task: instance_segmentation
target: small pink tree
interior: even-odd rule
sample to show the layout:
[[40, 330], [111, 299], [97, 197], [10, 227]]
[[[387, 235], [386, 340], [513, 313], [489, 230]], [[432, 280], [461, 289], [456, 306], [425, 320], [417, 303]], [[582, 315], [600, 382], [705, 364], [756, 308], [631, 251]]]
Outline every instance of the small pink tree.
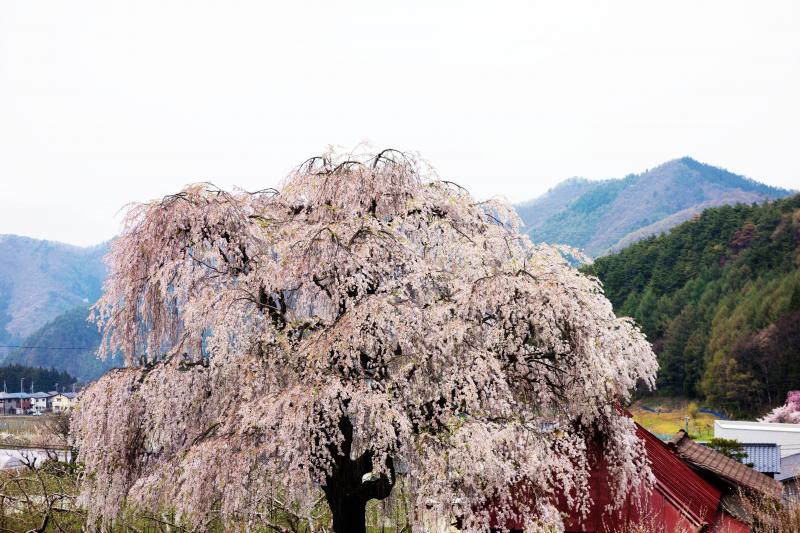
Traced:
[[[559, 490], [578, 511], [588, 507], [589, 441], [601, 436], [609, 443], [603, 455], [614, 478], [617, 501], [649, 479], [647, 461], [633, 423], [615, 407], [639, 381], [652, 385], [657, 364], [648, 342], [629, 320], [616, 318], [597, 281], [570, 268], [553, 247], [531, 245], [512, 209], [499, 201], [476, 202], [460, 188], [435, 178], [423, 163], [408, 154], [388, 150], [372, 156], [338, 158], [330, 154], [311, 159], [294, 171], [280, 190], [227, 193], [203, 183], [164, 199], [134, 207], [110, 254], [110, 276], [95, 312], [104, 329], [104, 355], [119, 349], [129, 368], [110, 372], [83, 392], [73, 426], [86, 470], [80, 498], [93, 525], [108, 523], [127, 506], [155, 511], [167, 507], [198, 529], [215, 512], [223, 520], [259, 524], [277, 502], [306, 517], [322, 495], [331, 508], [334, 532], [363, 532], [366, 501], [389, 496], [402, 464], [410, 491], [410, 518], [416, 529], [431, 516], [458, 516], [466, 530], [486, 530], [491, 520], [524, 515], [529, 524], [560, 526], [560, 516], [549, 498]], [[512, 493], [532, 496], [515, 502]]]
[[800, 423], [800, 391], [790, 391], [787, 396], [786, 404], [778, 407], [774, 409], [764, 417], [759, 420], [763, 422], [782, 423]]

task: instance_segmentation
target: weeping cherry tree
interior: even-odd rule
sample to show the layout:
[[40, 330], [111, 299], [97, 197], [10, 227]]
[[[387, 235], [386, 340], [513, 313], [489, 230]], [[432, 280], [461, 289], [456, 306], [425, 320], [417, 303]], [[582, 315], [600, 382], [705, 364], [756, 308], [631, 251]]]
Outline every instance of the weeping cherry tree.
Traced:
[[776, 407], [759, 420], [762, 422], [773, 423], [792, 423], [796, 424], [800, 423], [800, 391], [789, 391], [785, 405]]
[[127, 367], [107, 374], [83, 393], [72, 427], [86, 468], [79, 501], [87, 509], [90, 525], [108, 527], [125, 509], [171, 510], [183, 521], [201, 530], [212, 516], [228, 524], [258, 525], [277, 502], [307, 516], [322, 498], [330, 508], [334, 532], [364, 532], [367, 501], [387, 498], [403, 474], [411, 524], [417, 531], [436, 516], [457, 521], [464, 530], [480, 531], [520, 516], [531, 529], [562, 527], [553, 496], [561, 493], [577, 513], [589, 507], [590, 443], [602, 438], [602, 458], [612, 475], [615, 501], [621, 504], [627, 493], [650, 483], [650, 470], [632, 421], [617, 406], [640, 381], [652, 386], [657, 364], [648, 342], [629, 320], [616, 318], [597, 281], [573, 270], [555, 248], [530, 243], [512, 209], [500, 201], [477, 202], [413, 155], [387, 150], [374, 155], [318, 156], [297, 167], [278, 190], [225, 192], [205, 183], [191, 186], [174, 195], [129, 209], [123, 234], [113, 243], [106, 292], [93, 311], [104, 332], [102, 355], [122, 353]]

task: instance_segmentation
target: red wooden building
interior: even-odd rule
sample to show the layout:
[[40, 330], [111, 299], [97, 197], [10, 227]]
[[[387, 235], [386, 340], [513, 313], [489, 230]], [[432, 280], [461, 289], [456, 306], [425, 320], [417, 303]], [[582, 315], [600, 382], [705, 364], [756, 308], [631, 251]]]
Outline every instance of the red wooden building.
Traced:
[[[590, 487], [593, 505], [587, 518], [581, 519], [572, 513], [564, 524], [567, 532], [615, 532], [632, 529], [637, 524], [641, 531], [671, 533], [686, 532], [743, 533], [751, 531], [749, 525], [728, 513], [723, 508], [723, 491], [690, 467], [665, 443], [640, 426], [637, 426], [637, 434], [644, 442], [656, 482], [650, 494], [630, 495], [619, 511], [610, 513], [604, 510], [609, 503], [608, 472], [599, 467], [591, 473]], [[569, 514], [565, 505], [562, 509]]]
[[[731, 497], [731, 491], [723, 484], [717, 483], [715, 477], [679, 455], [675, 447], [661, 441], [645, 429], [637, 425], [637, 434], [644, 442], [656, 483], [651, 491], [629, 495], [626, 501], [618, 511], [610, 512], [605, 509], [610, 502], [609, 475], [604, 466], [598, 465], [590, 474], [590, 485], [592, 506], [587, 516], [582, 518], [570, 510], [566, 504], [560, 501], [559, 508], [567, 515], [565, 530], [571, 533], [609, 533], [627, 531], [662, 533], [682, 533], [697, 532], [720, 533], [746, 533], [751, 531], [748, 523], [727, 511], [726, 498]], [[506, 528], [520, 531], [522, 526], [518, 523], [506, 523]]]

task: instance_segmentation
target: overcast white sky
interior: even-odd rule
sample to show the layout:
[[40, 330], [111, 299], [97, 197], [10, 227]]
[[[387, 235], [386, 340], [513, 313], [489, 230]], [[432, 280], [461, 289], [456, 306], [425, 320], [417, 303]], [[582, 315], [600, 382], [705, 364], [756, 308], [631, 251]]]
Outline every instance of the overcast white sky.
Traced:
[[162, 196], [194, 181], [210, 180], [219, 185], [258, 189], [277, 184], [293, 166], [331, 144], [352, 147], [364, 139], [376, 146], [418, 151], [435, 165], [442, 176], [461, 183], [479, 197], [499, 195], [516, 202], [536, 196], [563, 179], [577, 175], [593, 178], [621, 177], [685, 154], [774, 185], [800, 188], [800, 2], [675, 1], [494, 2], [346, 2], [56, 1], [4, 0], [0, 4], [0, 231], [85, 245], [111, 238], [118, 230], [120, 208], [128, 202]]

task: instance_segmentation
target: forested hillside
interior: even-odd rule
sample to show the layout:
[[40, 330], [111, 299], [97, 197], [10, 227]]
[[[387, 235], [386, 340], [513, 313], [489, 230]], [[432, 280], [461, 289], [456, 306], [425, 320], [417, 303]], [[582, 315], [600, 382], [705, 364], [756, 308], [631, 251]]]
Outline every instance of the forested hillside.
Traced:
[[104, 361], [97, 359], [95, 354], [100, 342], [100, 336], [96, 325], [87, 321], [89, 310], [88, 306], [81, 306], [64, 313], [46, 324], [31, 335], [23, 343], [24, 347], [17, 349], [4, 359], [3, 364], [19, 364], [32, 367], [54, 368], [65, 371], [83, 381], [94, 380], [112, 366], [121, 366], [121, 361], [108, 360]]
[[675, 228], [668, 234], [643, 240], [618, 253], [601, 258], [585, 270], [599, 277], [618, 314], [634, 317], [654, 344], [660, 363], [658, 385], [660, 392], [706, 398], [707, 402], [737, 415], [763, 413], [770, 407], [782, 403], [788, 390], [800, 388], [800, 367], [797, 363], [800, 343], [800, 195], [760, 205], [739, 205], [714, 208]]
[[8, 392], [31, 392], [32, 388], [35, 392], [48, 391], [70, 391], [72, 384], [77, 382], [74, 377], [65, 372], [52, 369], [15, 365], [0, 366], [0, 386]]
[[684, 157], [668, 162], [640, 174], [631, 174], [624, 178], [598, 181], [575, 178], [566, 180], [537, 199], [516, 206], [518, 213], [525, 223], [527, 232], [535, 242], [566, 244], [585, 250], [592, 257], [615, 251], [650, 235], [659, 234], [689, 219], [707, 208], [729, 204], [760, 202], [790, 195], [790, 191], [769, 186], [731, 172]]

